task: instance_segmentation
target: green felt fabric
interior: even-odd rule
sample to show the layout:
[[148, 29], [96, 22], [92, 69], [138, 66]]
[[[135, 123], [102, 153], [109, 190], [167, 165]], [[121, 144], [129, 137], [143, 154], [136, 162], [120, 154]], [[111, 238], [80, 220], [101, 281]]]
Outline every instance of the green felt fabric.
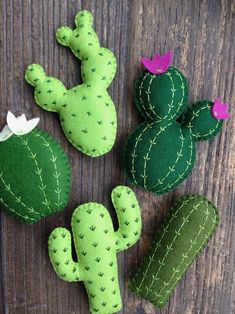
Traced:
[[35, 87], [35, 99], [38, 105], [47, 111], [51, 111], [59, 113], [62, 127], [68, 139], [77, 149], [90, 156], [95, 157], [103, 155], [110, 151], [114, 143], [116, 137], [117, 121], [115, 106], [107, 90], [115, 75], [116, 71], [116, 59], [113, 53], [109, 50], [100, 46], [98, 37], [92, 26], [93, 17], [90, 12], [85, 10], [78, 13], [75, 19], [76, 29], [72, 30], [66, 26], [59, 28], [56, 35], [58, 42], [65, 46], [69, 46], [76, 57], [81, 60], [81, 71], [83, 83], [71, 89], [67, 89], [62, 82], [55, 78], [46, 75], [42, 67], [37, 64], [33, 64], [28, 67], [25, 77], [28, 83]]
[[128, 138], [124, 153], [124, 162], [126, 173], [130, 182], [136, 185], [144, 188], [157, 194], [164, 194], [175, 188], [188, 177], [191, 171], [195, 162], [195, 141], [208, 139], [216, 135], [220, 130], [223, 122], [216, 119], [211, 115], [212, 102], [207, 100], [201, 101], [189, 106], [187, 105], [188, 91], [188, 87], [186, 79], [181, 72], [174, 68], [170, 67], [166, 73], [159, 75], [155, 75], [145, 72], [136, 83], [134, 95], [137, 108], [146, 120], [138, 126], [133, 131]]
[[69, 282], [78, 281], [83, 281], [89, 297], [90, 309], [91, 313], [116, 313], [121, 309], [122, 305], [118, 280], [118, 273], [116, 252], [127, 249], [137, 241], [140, 235], [141, 229], [141, 217], [139, 205], [132, 190], [124, 186], [117, 186], [112, 193], [112, 201], [117, 213], [119, 224], [119, 228], [115, 233], [111, 218], [108, 211], [103, 205], [96, 203], [90, 203], [84, 204], [75, 209], [72, 218], [72, 231], [78, 262], [73, 261], [71, 253], [71, 234], [66, 228], [56, 228], [51, 234], [49, 238], [49, 253], [52, 264], [58, 276], [62, 279]]
[[38, 129], [35, 129], [28, 134], [21, 136], [14, 135], [7, 140], [0, 143], [0, 205], [6, 212], [25, 223], [30, 224], [34, 223], [46, 216], [57, 212], [63, 209], [66, 205], [68, 201], [68, 196], [70, 188], [70, 168], [67, 157], [62, 148], [49, 134]]
[[166, 303], [171, 295], [175, 287], [185, 273], [187, 269], [206, 245], [213, 234], [218, 224], [218, 213], [216, 208], [205, 197], [197, 195], [188, 195], [178, 201], [176, 205], [172, 208], [154, 242], [151, 247], [149, 252], [134, 276], [130, 284], [130, 289], [135, 293], [146, 299], [154, 304], [158, 307], [163, 307]]

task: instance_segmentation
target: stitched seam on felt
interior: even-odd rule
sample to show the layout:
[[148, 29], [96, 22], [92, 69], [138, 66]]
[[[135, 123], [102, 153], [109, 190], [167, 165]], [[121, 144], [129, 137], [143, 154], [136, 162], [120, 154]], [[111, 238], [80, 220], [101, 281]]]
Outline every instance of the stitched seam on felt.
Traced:
[[[158, 118], [162, 118], [157, 115], [156, 114], [155, 109], [154, 111], [154, 107], [151, 103], [149, 94], [150, 96], [151, 92], [151, 86], [153, 79], [157, 78], [154, 76], [156, 75], [152, 75], [149, 73], [146, 74], [151, 77], [149, 82], [148, 84], [148, 88], [146, 92], [145, 90], [145, 92], [147, 96], [148, 103], [148, 107], [146, 108], [145, 109], [147, 114], [148, 111], [147, 110], [149, 109], [153, 115], [157, 117]], [[151, 114], [148, 114], [151, 120], [152, 119], [154, 118], [150, 116], [152, 115]]]
[[57, 156], [55, 156], [53, 151], [51, 147], [49, 142], [47, 142], [45, 138], [40, 135], [42, 134], [33, 132], [33, 135], [34, 133], [35, 137], [39, 137], [43, 140], [44, 144], [43, 145], [47, 147], [49, 150], [51, 154], [51, 158], [50, 159], [53, 164], [55, 172], [54, 175], [53, 175], [56, 181], [57, 188], [53, 191], [57, 194], [57, 202], [55, 202], [55, 204], [59, 210], [62, 204], [61, 197], [61, 191], [62, 191], [60, 187], [59, 179], [60, 175], [60, 172], [58, 172], [57, 166], [56, 164]]
[[188, 128], [189, 128], [191, 134], [195, 136], [200, 138], [200, 137], [204, 138], [210, 135], [214, 135], [213, 134], [217, 128], [219, 124], [219, 122], [217, 119], [217, 123], [213, 130], [210, 130], [208, 133], [204, 134], [199, 134], [201, 133], [194, 134], [192, 131], [193, 127], [194, 128], [196, 127], [192, 125], [192, 122], [200, 111], [204, 110], [205, 109], [210, 109], [210, 107], [208, 103], [207, 105], [199, 109], [198, 111], [194, 112], [193, 111], [193, 115], [191, 121], [185, 126]]
[[147, 109], [145, 106], [144, 102], [142, 98], [142, 92], [144, 80], [147, 78], [148, 74], [148, 72], [146, 72], [141, 83], [139, 87], [139, 96], [140, 104], [143, 106], [144, 110], [144, 114], [146, 113], [149, 118], [152, 119], [152, 118]]
[[20, 204], [28, 210], [28, 211], [38, 215], [41, 216], [41, 213], [37, 212], [34, 208], [31, 207], [31, 208], [27, 206], [23, 201], [22, 203], [21, 196], [16, 196], [12, 190], [10, 184], [7, 184], [5, 180], [3, 178], [3, 171], [1, 171], [0, 176], [0, 178], [5, 187], [5, 190], [9, 192], [15, 199], [16, 203], [19, 203]]
[[143, 283], [146, 277], [146, 275], [150, 267], [154, 256], [161, 243], [161, 242], [169, 227], [173, 219], [176, 218], [178, 213], [189, 201], [194, 199], [195, 197], [196, 196], [192, 196], [185, 200], [184, 200], [175, 213], [171, 218], [167, 225], [164, 227], [163, 232], [161, 236], [161, 237], [157, 243], [157, 244], [152, 254], [152, 256], [149, 256], [149, 261], [145, 271], [144, 271], [142, 280], [141, 281], [139, 287], [136, 288], [136, 289], [138, 293], [141, 289]]
[[[194, 206], [193, 207], [193, 208], [189, 213], [186, 218], [180, 226], [173, 240], [170, 245], [170, 248], [176, 240], [180, 234], [179, 233], [182, 229], [185, 224], [186, 224], [186, 221], [193, 213], [204, 201], [203, 199], [200, 203]], [[148, 291], [145, 293], [145, 297], [147, 297], [148, 293], [150, 292], [153, 285], [157, 280], [158, 279], [157, 277], [161, 269], [161, 267], [165, 264], [163, 264], [165, 259], [170, 251], [170, 250], [167, 249], [166, 253], [161, 262], [159, 267], [158, 268], [157, 272], [152, 281], [149, 287], [149, 288], [145, 289]], [[154, 254], [153, 255], [153, 259], [156, 252], [156, 250]]]
[[17, 212], [12, 208], [7, 205], [4, 201], [3, 198], [0, 198], [0, 203], [2, 203], [8, 210], [21, 218], [23, 218], [25, 220], [32, 220], [30, 221], [35, 222], [36, 220], [32, 218], [31, 218], [28, 216], [26, 216]]
[[[180, 127], [180, 131], [181, 135], [180, 134], [181, 144], [180, 150], [181, 151], [177, 152], [177, 157], [173, 165], [174, 166], [169, 166], [169, 170], [167, 174], [163, 178], [158, 180], [158, 182], [153, 186], [149, 188], [153, 189], [159, 184], [163, 184], [163, 182], [170, 174], [170, 173], [174, 171], [174, 169], [180, 158], [181, 157], [183, 156], [182, 153], [183, 148], [185, 139], [183, 135], [182, 129]], [[158, 190], [155, 191], [158, 192]]]
[[161, 122], [162, 121], [156, 121], [149, 124], [148, 122], [147, 124], [145, 128], [144, 128], [140, 134], [136, 139], [136, 140], [133, 153], [131, 153], [132, 159], [132, 167], [131, 172], [133, 177], [134, 183], [138, 185], [137, 181], [136, 180], [135, 175], [136, 171], [134, 166], [135, 162], [135, 158], [139, 156], [136, 155], [136, 150], [139, 142], [143, 140], [142, 136], [147, 129], [152, 127], [153, 124]]
[[[208, 207], [208, 203], [207, 201], [206, 209], [204, 212], [206, 216], [206, 218], [202, 226], [199, 227], [200, 229], [194, 240], [189, 239], [191, 243], [190, 247], [186, 253], [186, 254], [182, 253], [183, 258], [179, 264], [176, 269], [172, 268], [173, 269], [173, 273], [169, 280], [165, 283], [164, 281], [164, 286], [156, 296], [158, 299], [158, 297], [161, 298], [162, 294], [162, 293], [165, 289], [165, 287], [169, 285], [169, 283], [174, 276], [178, 271], [178, 269], [186, 258], [188, 257], [187, 255], [191, 250], [193, 247], [193, 245], [198, 238], [201, 233], [201, 232], [205, 226], [209, 216]], [[207, 242], [208, 241], [208, 237], [213, 230], [215, 226], [215, 224], [213, 227], [205, 237], [205, 242], [204, 240], [203, 244]], [[181, 277], [180, 275], [180, 278], [177, 278], [175, 282], [170, 286], [173, 287], [174, 287], [180, 279]], [[184, 274], [186, 269], [188, 268], [191, 263], [191, 261], [189, 261], [184, 270], [182, 273]], [[197, 249], [195, 256], [196, 256], [201, 249], [200, 247], [198, 251]], [[200, 203], [198, 204], [202, 204], [204, 201], [204, 200]], [[159, 303], [163, 303], [163, 301], [159, 301]], [[164, 301], [164, 298], [163, 299]]]
[[144, 172], [142, 176], [144, 180], [144, 188], [148, 188], [146, 184], [147, 176], [146, 174], [147, 170], [147, 160], [150, 160], [149, 155], [151, 152], [153, 144], [154, 145], [156, 145], [156, 142], [155, 141], [160, 134], [165, 131], [166, 128], [170, 126], [173, 122], [170, 122], [169, 124], [164, 127], [161, 127], [160, 125], [160, 129], [153, 139], [154, 140], [150, 140], [150, 145], [147, 153], [146, 156], [143, 156], [144, 160]]
[[[168, 189], [172, 189], [170, 188], [175, 185], [179, 180], [184, 178], [184, 176], [187, 172], [189, 168], [192, 164], [192, 160], [193, 154], [192, 155], [193, 149], [193, 145], [194, 145], [190, 134], [190, 146], [189, 144], [190, 152], [190, 159], [186, 161], [187, 165], [183, 173], [179, 174], [178, 178], [173, 182], [172, 183], [167, 185], [167, 190]], [[153, 192], [160, 192], [165, 190], [166, 188], [163, 188], [161, 189]]]
[[64, 126], [64, 124], [61, 120], [61, 125], [66, 136], [66, 137], [69, 141], [75, 148], [79, 150], [83, 153], [93, 157], [98, 157], [102, 156], [102, 155], [107, 153], [111, 150], [114, 145], [116, 134], [117, 128], [117, 124], [115, 120], [115, 127], [112, 133], [113, 139], [113, 140], [110, 145], [108, 145], [107, 144], [106, 149], [100, 150], [98, 152], [94, 153], [90, 150], [84, 149], [81, 145], [77, 144], [72, 140], [71, 140], [69, 132], [68, 132]]
[[46, 185], [43, 184], [43, 180], [41, 175], [42, 169], [39, 168], [39, 165], [36, 159], [37, 154], [32, 152], [32, 151], [28, 144], [28, 140], [25, 140], [21, 137], [19, 137], [21, 140], [24, 146], [26, 147], [30, 154], [29, 158], [33, 159], [34, 163], [36, 167], [36, 171], [35, 172], [38, 176], [40, 180], [41, 184], [41, 186], [38, 186], [39, 190], [41, 190], [42, 193], [45, 200], [45, 201], [41, 203], [46, 206], [48, 209], [50, 213], [51, 211], [51, 209], [49, 205], [50, 203], [47, 199], [46, 192], [45, 194]]
[[179, 72], [173, 68], [173, 70], [180, 79], [181, 81], [181, 86], [180, 86], [182, 90], [182, 96], [181, 100], [178, 104], [178, 109], [175, 114], [170, 118], [173, 119], [174, 119], [178, 113], [179, 111], [180, 113], [180, 108], [182, 107], [184, 98], [185, 96], [185, 88], [183, 84], [184, 83], [181, 73]]

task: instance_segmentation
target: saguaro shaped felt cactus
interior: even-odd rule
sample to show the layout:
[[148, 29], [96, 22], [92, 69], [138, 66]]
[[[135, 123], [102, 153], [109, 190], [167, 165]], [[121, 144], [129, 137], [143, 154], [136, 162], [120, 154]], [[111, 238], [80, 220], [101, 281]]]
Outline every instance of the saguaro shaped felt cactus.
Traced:
[[222, 125], [222, 119], [228, 118], [229, 114], [223, 115], [219, 109], [226, 110], [228, 106], [222, 106], [218, 104], [218, 100], [214, 103], [208, 100], [200, 101], [188, 107], [188, 84], [183, 74], [177, 68], [169, 67], [170, 53], [167, 54], [168, 60], [163, 60], [157, 54], [152, 62], [143, 58], [142, 62], [148, 70], [139, 79], [136, 84], [134, 95], [136, 106], [145, 119], [130, 135], [127, 142], [124, 155], [126, 172], [130, 182], [149, 190], [157, 194], [163, 194], [175, 188], [188, 176], [192, 169], [195, 161], [195, 145], [196, 141], [205, 140], [209, 139], [216, 135], [220, 130]]
[[31, 132], [25, 134], [22, 125], [25, 125], [28, 132], [27, 125], [32, 129], [31, 125], [34, 119], [27, 122], [24, 115], [17, 119], [10, 112], [7, 116], [12, 118], [11, 123], [5, 127], [0, 136], [0, 206], [9, 214], [27, 224], [31, 224], [46, 216], [57, 212], [63, 209], [67, 205], [70, 186], [70, 169], [67, 157], [62, 148], [49, 134], [38, 129], [29, 130]]
[[184, 274], [187, 269], [211, 238], [218, 224], [218, 217], [217, 208], [204, 197], [197, 195], [188, 195], [177, 202], [167, 217], [156, 239], [152, 245], [150, 250], [142, 264], [132, 280], [129, 288], [135, 293], [148, 300], [159, 307], [164, 306], [172, 293], [175, 287]]
[[71, 253], [71, 234], [66, 228], [56, 228], [51, 234], [49, 238], [49, 255], [54, 268], [58, 276], [65, 281], [83, 281], [89, 297], [90, 309], [92, 313], [116, 313], [121, 309], [122, 305], [118, 280], [118, 274], [116, 253], [126, 249], [133, 245], [139, 239], [141, 228], [141, 218], [139, 205], [132, 190], [124, 186], [117, 186], [112, 193], [112, 202], [117, 212], [119, 228], [115, 233], [109, 212], [103, 205], [95, 203], [89, 203], [79, 206], [74, 212], [72, 218], [72, 229], [75, 247], [78, 261], [74, 263]]
[[98, 37], [92, 26], [93, 22], [93, 18], [90, 12], [84, 10], [77, 14], [75, 20], [76, 28], [73, 30], [66, 26], [62, 27], [57, 30], [56, 36], [59, 43], [70, 48], [76, 57], [82, 61], [81, 72], [83, 83], [71, 89], [67, 89], [62, 82], [55, 78], [46, 75], [43, 69], [40, 65], [36, 64], [29, 65], [25, 77], [28, 83], [35, 87], [35, 99], [38, 105], [47, 111], [51, 111], [59, 113], [62, 126], [65, 133], [70, 142], [79, 150], [88, 155], [94, 157], [100, 156], [110, 151], [114, 143], [116, 137], [117, 121], [115, 108], [112, 100], [107, 90], [114, 77], [116, 70], [116, 59], [113, 53], [106, 48], [100, 46]]

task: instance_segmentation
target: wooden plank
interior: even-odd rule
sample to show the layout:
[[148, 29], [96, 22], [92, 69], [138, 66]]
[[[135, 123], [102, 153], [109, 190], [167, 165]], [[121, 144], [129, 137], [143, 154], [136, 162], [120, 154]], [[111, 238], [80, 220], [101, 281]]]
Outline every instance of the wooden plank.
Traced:
[[[66, 0], [62, 1], [44, 0], [2, 0], [0, 6], [0, 105], [0, 127], [4, 125], [6, 112], [10, 109], [14, 112], [25, 112], [29, 116], [40, 116], [40, 127], [55, 136], [68, 154], [73, 170], [73, 179], [69, 205], [64, 212], [45, 219], [33, 226], [25, 226], [1, 213], [0, 238], [0, 269], [1, 273], [0, 288], [0, 313], [14, 314], [29, 313], [75, 313], [84, 314], [89, 313], [86, 294], [82, 284], [63, 282], [57, 278], [50, 264], [47, 253], [47, 239], [52, 229], [58, 226], [70, 227], [71, 214], [77, 205], [89, 201], [101, 202], [108, 207], [116, 225], [116, 217], [110, 201], [110, 192], [115, 185], [127, 183], [122, 164], [122, 153], [127, 135], [141, 119], [133, 103], [133, 88], [134, 82], [142, 70], [139, 61], [141, 55], [150, 57], [158, 50], [161, 54], [168, 49], [175, 49], [174, 65], [182, 70], [190, 81], [190, 101], [220, 96], [224, 101], [233, 104], [235, 99], [233, 91], [234, 83], [234, 31], [234, 1], [208, 1], [132, 0], [114, 1], [100, 0], [78, 1]], [[235, 307], [235, 249], [234, 210], [235, 206], [234, 187], [235, 168], [234, 157], [235, 148], [234, 133], [235, 125], [234, 118], [224, 124], [222, 133], [216, 139], [198, 144], [197, 162], [191, 176], [176, 190], [160, 197], [134, 187], [141, 205], [144, 225], [141, 239], [138, 244], [124, 253], [119, 253], [120, 282], [123, 298], [123, 309], [120, 313], [130, 314], [177, 313], [235, 313]], [[58, 117], [54, 114], [43, 111], [34, 104], [32, 88], [24, 82], [24, 72], [27, 65], [33, 62], [41, 63], [48, 73], [60, 78], [68, 88], [80, 83], [80, 64], [68, 49], [57, 44], [55, 38], [55, 30], [63, 24], [73, 26], [74, 16], [82, 7], [92, 11], [95, 17], [95, 26], [102, 44], [115, 52], [118, 62], [117, 74], [110, 88], [110, 93], [116, 104], [119, 124], [117, 140], [112, 152], [101, 158], [93, 159], [84, 156], [73, 148], [67, 141], [59, 125]], [[213, 201], [220, 210], [221, 223], [215, 236], [210, 242], [208, 247], [194, 263], [175, 291], [168, 305], [162, 310], [155, 309], [151, 304], [131, 294], [127, 288], [127, 284], [131, 275], [147, 251], [154, 236], [173, 202], [177, 197], [190, 192], [203, 194]]]

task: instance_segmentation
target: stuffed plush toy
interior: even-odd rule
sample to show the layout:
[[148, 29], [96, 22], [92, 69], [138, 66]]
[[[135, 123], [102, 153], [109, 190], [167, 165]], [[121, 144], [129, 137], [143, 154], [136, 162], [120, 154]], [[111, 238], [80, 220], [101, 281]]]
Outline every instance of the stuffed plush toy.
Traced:
[[118, 274], [116, 253], [126, 249], [135, 244], [140, 235], [141, 229], [141, 217], [139, 205], [132, 190], [124, 186], [117, 186], [112, 193], [112, 201], [117, 213], [119, 224], [119, 228], [115, 233], [111, 218], [108, 211], [103, 205], [95, 203], [89, 203], [79, 206], [74, 212], [72, 218], [72, 230], [78, 262], [73, 262], [71, 251], [71, 234], [66, 228], [56, 228], [51, 234], [49, 238], [49, 253], [52, 264], [58, 276], [62, 279], [70, 282], [83, 281], [89, 297], [90, 309], [92, 313], [116, 313], [121, 309], [122, 305], [118, 280]]
[[38, 129], [34, 129], [39, 121], [37, 118], [27, 121], [24, 114], [17, 118], [10, 112], [8, 112], [7, 119], [7, 124], [0, 134], [0, 206], [9, 214], [27, 224], [32, 224], [44, 217], [62, 210], [67, 205], [70, 186], [70, 169], [67, 157], [59, 144], [48, 134]]
[[81, 72], [83, 83], [71, 89], [67, 89], [62, 82], [55, 78], [47, 76], [41, 66], [37, 64], [33, 64], [28, 67], [25, 77], [28, 83], [35, 87], [35, 99], [38, 105], [46, 110], [59, 113], [62, 126], [66, 136], [71, 143], [79, 150], [85, 154], [94, 157], [100, 156], [110, 151], [114, 143], [116, 137], [117, 121], [115, 108], [112, 100], [107, 91], [107, 89], [114, 77], [116, 70], [116, 61], [115, 57], [111, 51], [100, 46], [98, 37], [92, 26], [93, 22], [93, 18], [90, 12], [84, 10], [77, 14], [75, 20], [76, 28], [73, 30], [66, 26], [59, 28], [56, 35], [58, 42], [63, 45], [69, 47], [77, 58], [82, 61]]
[[152, 245], [150, 251], [131, 282], [130, 289], [135, 293], [148, 300], [159, 307], [163, 307], [166, 303], [173, 291], [175, 287], [193, 261], [206, 245], [213, 234], [218, 224], [218, 216], [217, 209], [204, 197], [196, 195], [188, 195], [177, 202], [167, 217], [155, 241]]
[[168, 52], [163, 56], [155, 55], [153, 60], [142, 58], [142, 62], [147, 70], [136, 83], [134, 95], [136, 106], [145, 119], [131, 134], [128, 139], [124, 155], [126, 172], [129, 180], [133, 183], [157, 194], [163, 194], [175, 188], [186, 179], [193, 167], [195, 160], [195, 145], [196, 141], [206, 140], [211, 138], [217, 134], [221, 128], [223, 119], [229, 118], [229, 114], [227, 111], [227, 105], [220, 103], [218, 98], [214, 103], [208, 100], [200, 101], [188, 107], [188, 84], [183, 74], [177, 68], [169, 67], [172, 57], [172, 53]]

